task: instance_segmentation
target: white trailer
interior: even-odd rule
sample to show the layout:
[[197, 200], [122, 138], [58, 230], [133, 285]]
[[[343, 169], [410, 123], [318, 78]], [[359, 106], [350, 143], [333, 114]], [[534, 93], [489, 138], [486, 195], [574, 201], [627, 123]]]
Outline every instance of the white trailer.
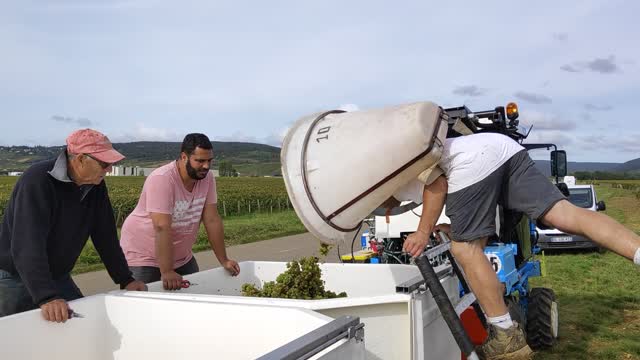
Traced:
[[[241, 287], [245, 282], [261, 286], [264, 282], [275, 280], [278, 275], [286, 270], [286, 262], [242, 262], [240, 276], [232, 277], [222, 267], [189, 275], [184, 278], [197, 285], [178, 291], [164, 291], [160, 282], [149, 284], [149, 293], [129, 292], [125, 296], [147, 298], [170, 299], [184, 301], [294, 307], [311, 310], [333, 318], [348, 315], [359, 317], [364, 326], [366, 336], [365, 349], [367, 359], [410, 359], [455, 360], [460, 359], [460, 351], [444, 320], [430, 292], [414, 285], [423, 279], [417, 267], [412, 265], [362, 264], [319, 264], [326, 289], [339, 293], [345, 291], [349, 297], [343, 298], [319, 300], [299, 300], [241, 297]], [[449, 274], [447, 265], [435, 269], [442, 273], [441, 282], [454, 304], [459, 300], [457, 278]]]
[[26, 359], [104, 360], [109, 359], [161, 360], [178, 359], [262, 359], [266, 360], [303, 358], [329, 360], [350, 359], [365, 359], [362, 327], [356, 318], [342, 318], [335, 320], [325, 315], [302, 308], [279, 307], [247, 304], [219, 303], [207, 301], [182, 301], [178, 299], [131, 296], [132, 292], [116, 292], [108, 294], [95, 295], [69, 302], [70, 307], [83, 318], [73, 317], [64, 324], [48, 322], [43, 319], [39, 309], [0, 318], [0, 346], [3, 359], [19, 360]]

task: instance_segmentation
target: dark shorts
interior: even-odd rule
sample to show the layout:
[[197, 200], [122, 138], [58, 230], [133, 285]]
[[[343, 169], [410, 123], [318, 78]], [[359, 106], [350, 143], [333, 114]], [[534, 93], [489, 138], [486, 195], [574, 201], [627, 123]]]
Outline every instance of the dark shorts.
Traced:
[[[129, 268], [133, 275], [134, 279], [141, 281], [145, 283], [150, 283], [162, 280], [161, 279], [161, 274], [159, 268], [150, 266], [130, 266]], [[186, 275], [194, 273], [199, 271], [199, 267], [195, 257], [191, 257], [193, 258], [188, 262], [175, 270], [175, 272], [181, 275]]]
[[525, 149], [513, 156], [504, 164], [484, 179], [463, 189], [447, 195], [446, 204], [446, 215], [451, 219], [451, 236], [454, 241], [470, 241], [496, 234], [496, 206], [500, 205], [507, 209], [523, 212], [530, 218], [537, 221], [556, 203], [566, 198], [536, 167]]

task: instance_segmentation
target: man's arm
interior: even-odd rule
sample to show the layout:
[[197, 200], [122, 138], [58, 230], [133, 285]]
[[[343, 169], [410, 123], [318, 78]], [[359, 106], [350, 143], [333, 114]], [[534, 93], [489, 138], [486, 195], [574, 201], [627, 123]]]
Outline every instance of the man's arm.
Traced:
[[224, 234], [223, 223], [217, 209], [217, 204], [212, 204], [206, 203], [203, 212], [203, 221], [208, 236], [208, 240], [218, 260], [222, 266], [234, 276], [238, 275], [240, 271], [239, 266], [236, 261], [232, 260], [227, 257], [224, 241]]
[[67, 304], [61, 297], [53, 281], [49, 268], [49, 261], [47, 251], [47, 238], [52, 222], [52, 213], [53, 204], [51, 188], [35, 179], [25, 179], [17, 184], [12, 195], [14, 210], [12, 214], [5, 214], [5, 217], [12, 216], [14, 222], [12, 232], [11, 255], [18, 274], [31, 296], [33, 302], [41, 308], [43, 317], [50, 321], [65, 322], [68, 318]]
[[446, 178], [441, 174], [437, 179], [430, 184], [425, 186], [423, 193], [423, 205], [421, 218], [416, 232], [408, 236], [404, 243], [403, 250], [415, 257], [421, 254], [429, 241], [429, 237], [435, 226], [444, 206], [446, 198], [448, 186]]
[[104, 183], [92, 191], [102, 191], [98, 205], [97, 214], [91, 232], [91, 239], [107, 270], [114, 283], [119, 284], [121, 289], [136, 290], [143, 290], [145, 287], [143, 283], [139, 281], [135, 281], [129, 268], [118, 239], [114, 215], [112, 205], [109, 198], [107, 189]]
[[173, 244], [171, 235], [172, 215], [161, 213], [149, 212], [152, 221], [155, 234], [155, 251], [158, 262], [164, 289], [171, 290], [176, 290], [181, 288], [182, 276], [176, 273], [174, 267]]

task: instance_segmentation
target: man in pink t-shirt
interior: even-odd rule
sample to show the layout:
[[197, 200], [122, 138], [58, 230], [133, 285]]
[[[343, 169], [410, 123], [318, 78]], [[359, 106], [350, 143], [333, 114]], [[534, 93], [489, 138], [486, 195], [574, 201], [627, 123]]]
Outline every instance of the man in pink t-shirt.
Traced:
[[186, 135], [182, 144], [180, 158], [153, 171], [146, 180], [137, 206], [124, 222], [121, 233], [121, 245], [134, 278], [147, 283], [162, 280], [164, 288], [170, 290], [180, 289], [182, 284], [182, 276], [200, 271], [192, 252], [192, 247], [197, 238], [201, 222], [204, 224], [211, 246], [219, 262], [231, 275], [236, 276], [240, 271], [238, 263], [228, 258], [226, 253], [222, 220], [217, 210], [217, 196], [215, 179], [209, 170], [213, 159], [212, 145], [206, 135], [194, 133]]

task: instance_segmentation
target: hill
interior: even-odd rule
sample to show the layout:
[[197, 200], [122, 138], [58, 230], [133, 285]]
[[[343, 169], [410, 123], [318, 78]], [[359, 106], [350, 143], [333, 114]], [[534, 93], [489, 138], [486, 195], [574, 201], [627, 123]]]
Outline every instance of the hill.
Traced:
[[[215, 161], [227, 160], [244, 175], [279, 175], [280, 148], [268, 145], [242, 142], [212, 142]], [[155, 167], [174, 159], [179, 155], [180, 142], [134, 142], [130, 143], [114, 143], [114, 148], [127, 157], [121, 164], [127, 166]], [[64, 147], [60, 146], [45, 147], [41, 146], [32, 147], [24, 146], [0, 146], [0, 171], [4, 172], [11, 171], [20, 171], [25, 169], [33, 163], [57, 156]]]
[[[250, 176], [280, 176], [280, 148], [268, 145], [242, 142], [220, 142], [212, 141], [215, 161], [228, 160], [241, 175]], [[155, 167], [176, 158], [179, 154], [180, 142], [133, 142], [131, 143], [115, 143], [114, 147], [127, 157], [121, 164], [127, 166]], [[35, 162], [54, 157], [62, 150], [62, 146], [47, 147], [39, 146], [34, 147], [20, 146], [0, 146], [0, 172], [15, 171], [23, 170]], [[640, 172], [640, 158], [623, 163], [579, 162], [568, 162], [568, 169], [570, 173], [578, 171]], [[548, 160], [536, 160], [536, 167], [542, 171], [544, 175], [550, 176], [550, 164]]]
[[[586, 162], [568, 162], [568, 172], [571, 173], [578, 171], [588, 171], [592, 172], [597, 171], [608, 171], [610, 172], [619, 171], [618, 168], [623, 164], [617, 163]], [[550, 176], [551, 170], [550, 160], [535, 160], [536, 166], [541, 172], [547, 176]], [[640, 166], [637, 167], [640, 169]]]

